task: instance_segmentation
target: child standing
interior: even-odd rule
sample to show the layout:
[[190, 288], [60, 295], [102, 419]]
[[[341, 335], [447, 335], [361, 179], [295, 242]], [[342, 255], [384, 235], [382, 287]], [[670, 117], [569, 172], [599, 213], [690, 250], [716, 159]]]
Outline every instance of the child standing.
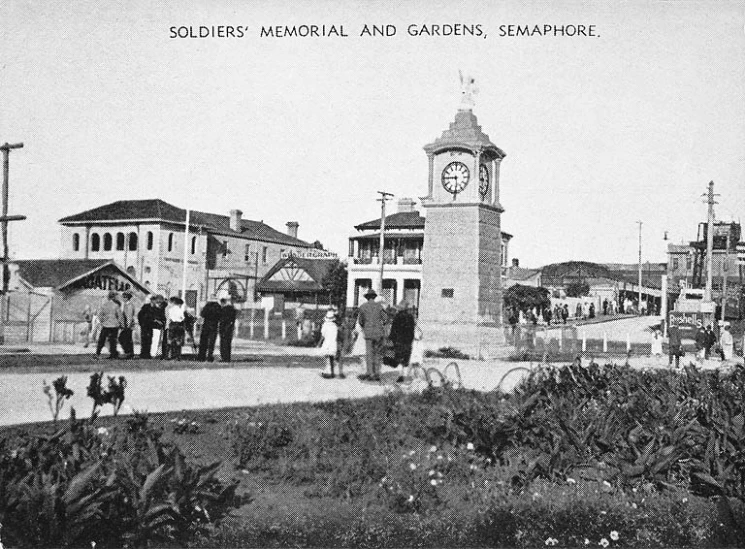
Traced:
[[321, 330], [321, 340], [319, 344], [322, 354], [326, 360], [326, 366], [324, 372], [320, 375], [327, 379], [331, 379], [335, 377], [334, 368], [338, 347], [337, 339], [338, 335], [338, 327], [336, 323], [336, 316], [333, 310], [329, 310], [326, 314]]

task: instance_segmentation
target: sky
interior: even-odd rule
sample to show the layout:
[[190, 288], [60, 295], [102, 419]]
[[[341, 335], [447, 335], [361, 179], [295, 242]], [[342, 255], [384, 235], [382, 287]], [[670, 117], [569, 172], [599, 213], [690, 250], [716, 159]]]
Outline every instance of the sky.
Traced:
[[[697, 223], [707, 218], [702, 196], [712, 179], [718, 196], [717, 220], [741, 220], [745, 207], [745, 1], [588, 2], [488, 1], [333, 2], [329, 1], [72, 1], [64, 3], [6, 0], [0, 4], [0, 143], [24, 142], [24, 148], [11, 153], [9, 211], [29, 218], [10, 225], [11, 258], [50, 258], [60, 255], [59, 218], [118, 200], [160, 198], [175, 205], [224, 214], [235, 208], [284, 232], [286, 221], [299, 221], [299, 237], [346, 256], [353, 226], [379, 216], [378, 190], [416, 199], [427, 192], [428, 162], [422, 147], [438, 138], [453, 120], [460, 100], [459, 69], [474, 76], [479, 89], [474, 112], [491, 141], [507, 153], [501, 168], [502, 229], [514, 235], [509, 253], [527, 267], [563, 261], [637, 262], [641, 220], [643, 261], [665, 261], [665, 230], [674, 244], [696, 238]], [[332, 25], [346, 37], [261, 37], [262, 27]], [[509, 36], [509, 26], [592, 26], [594, 36]], [[171, 29], [221, 26], [241, 27], [242, 37], [173, 38]], [[455, 24], [481, 29], [480, 36], [428, 36], [421, 31]], [[365, 25], [387, 26], [393, 36], [360, 36]]]

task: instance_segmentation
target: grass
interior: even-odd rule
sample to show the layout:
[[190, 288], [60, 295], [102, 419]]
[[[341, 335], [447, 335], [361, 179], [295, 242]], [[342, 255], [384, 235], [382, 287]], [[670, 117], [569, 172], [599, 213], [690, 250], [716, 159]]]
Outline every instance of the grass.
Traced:
[[0, 354], [0, 373], [52, 373], [91, 372], [108, 369], [115, 365], [117, 371], [153, 371], [203, 369], [270, 367], [293, 367], [321, 369], [322, 365], [322, 357], [294, 355], [291, 352], [285, 355], [268, 356], [233, 354], [231, 363], [227, 364], [218, 362], [199, 362], [193, 354], [185, 354], [182, 361], [147, 359], [109, 360], [105, 352], [99, 360], [91, 354], [49, 355], [25, 354]]

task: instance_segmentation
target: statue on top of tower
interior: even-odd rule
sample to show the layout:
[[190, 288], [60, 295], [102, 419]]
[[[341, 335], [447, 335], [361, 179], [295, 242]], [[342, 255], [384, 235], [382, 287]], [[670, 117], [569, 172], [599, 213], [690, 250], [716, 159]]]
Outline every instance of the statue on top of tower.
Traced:
[[475, 105], [475, 101], [474, 97], [479, 91], [474, 78], [468, 74], [464, 76], [461, 70], [459, 70], [459, 74], [461, 86], [461, 96], [460, 109], [472, 110]]

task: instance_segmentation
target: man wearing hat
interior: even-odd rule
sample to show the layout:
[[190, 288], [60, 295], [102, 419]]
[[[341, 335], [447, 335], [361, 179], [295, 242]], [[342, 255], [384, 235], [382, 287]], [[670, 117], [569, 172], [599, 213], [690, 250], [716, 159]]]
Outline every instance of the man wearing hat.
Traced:
[[220, 305], [221, 307], [219, 321], [220, 348], [221, 362], [227, 363], [231, 361], [231, 350], [237, 312], [230, 299], [224, 294], [220, 299]]
[[368, 301], [359, 307], [359, 323], [362, 328], [366, 342], [366, 363], [367, 373], [358, 377], [362, 380], [380, 381], [380, 377], [383, 347], [385, 336], [385, 325], [387, 318], [384, 308], [380, 303], [375, 301], [377, 294], [372, 288], [363, 295]]
[[121, 316], [120, 306], [117, 300], [117, 291], [109, 292], [107, 300], [102, 304], [97, 313], [101, 323], [101, 331], [97, 342], [96, 357], [99, 357], [104, 346], [108, 341], [110, 355], [109, 358], [113, 359], [118, 357], [117, 344], [117, 333], [119, 329]]
[[122, 303], [120, 312], [121, 314], [119, 327], [120, 329], [118, 339], [124, 353], [123, 358], [128, 359], [134, 357], [134, 346], [132, 336], [132, 332], [135, 325], [135, 309], [133, 303], [131, 302], [132, 294], [129, 290], [122, 293]]
[[203, 320], [201, 330], [198, 357], [198, 361], [213, 361], [214, 350], [218, 332], [218, 328], [221, 315], [221, 306], [217, 301], [215, 295], [203, 307], [200, 315]]
[[734, 340], [730, 330], [730, 322], [723, 322], [723, 330], [721, 334], [720, 339], [721, 350], [722, 360], [732, 360], [734, 353]]

